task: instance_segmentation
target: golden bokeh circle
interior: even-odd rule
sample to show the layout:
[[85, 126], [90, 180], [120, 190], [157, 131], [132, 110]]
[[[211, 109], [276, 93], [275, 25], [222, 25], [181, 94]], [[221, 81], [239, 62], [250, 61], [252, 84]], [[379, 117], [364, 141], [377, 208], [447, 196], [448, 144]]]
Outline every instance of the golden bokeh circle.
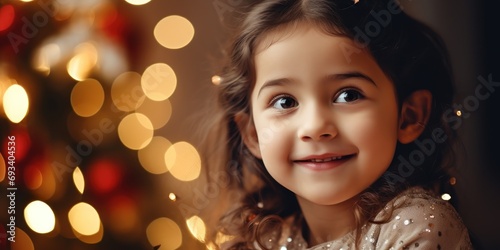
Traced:
[[25, 89], [21, 85], [17, 84], [12, 84], [14, 85], [9, 86], [4, 93], [3, 98], [3, 105], [4, 111], [7, 117], [11, 122], [15, 123], [19, 123], [24, 119], [28, 112], [29, 106], [29, 98], [27, 93]]
[[135, 110], [136, 107], [142, 104], [145, 99], [145, 95], [142, 89], [141, 84], [141, 75], [136, 72], [125, 72], [116, 77], [111, 86], [111, 96], [114, 106], [118, 109], [122, 111], [129, 112]]
[[124, 0], [128, 3], [132, 5], [143, 5], [148, 3], [152, 0]]
[[118, 127], [118, 134], [121, 141], [125, 146], [129, 148], [134, 150], [138, 150], [143, 148], [147, 146], [153, 138], [154, 130], [153, 126], [151, 122], [148, 117], [143, 114], [139, 113], [132, 113], [123, 118]]
[[24, 214], [25, 220], [29, 227], [34, 231], [41, 234], [45, 234], [50, 232], [54, 230], [55, 226], [55, 215], [52, 209], [45, 202], [38, 200], [33, 201], [26, 206], [24, 210]]
[[71, 102], [71, 106], [76, 114], [82, 117], [89, 117], [95, 115], [101, 108], [104, 102], [105, 97], [104, 90], [100, 82], [94, 79], [87, 79], [79, 82], [73, 87], [70, 98]]
[[89, 204], [84, 202], [80, 202], [72, 207], [68, 213], [68, 218], [71, 225], [74, 230], [80, 234], [88, 236], [96, 234], [99, 232], [101, 223], [99, 215], [94, 207]]
[[161, 249], [169, 250], [173, 250], [179, 248], [182, 243], [182, 233], [178, 225], [172, 220], [166, 217], [162, 217], [154, 220], [147, 226], [146, 232], [148, 240], [153, 247], [161, 245]]
[[147, 146], [143, 148], [138, 151], [138, 157], [139, 161], [144, 169], [150, 173], [155, 174], [160, 174], [167, 173], [168, 169], [164, 160], [164, 156], [170, 146], [172, 145], [170, 141], [163, 137], [159, 136], [155, 136]]
[[141, 80], [141, 84], [143, 91], [148, 98], [155, 101], [161, 101], [165, 100], [171, 96], [174, 92], [177, 86], [177, 78], [175, 73], [173, 69], [168, 65], [164, 63], [157, 63], [151, 65], [146, 69], [142, 75]]
[[159, 129], [163, 127], [167, 124], [170, 119], [172, 115], [172, 107], [171, 103], [168, 99], [161, 101], [155, 101], [150, 99], [146, 99], [136, 110], [136, 111], [145, 115], [149, 118], [153, 125], [153, 129]]
[[177, 179], [183, 181], [191, 181], [196, 179], [199, 177], [201, 170], [201, 159], [198, 152], [195, 147], [190, 144], [191, 143], [181, 141], [174, 144], [168, 149], [165, 155], [165, 162], [171, 174]]
[[195, 31], [194, 27], [189, 20], [184, 17], [177, 15], [172, 15], [164, 18], [157, 23], [154, 29], [154, 36], [158, 43], [164, 47], [170, 49], [179, 49], [184, 47], [190, 43], [194, 37]]

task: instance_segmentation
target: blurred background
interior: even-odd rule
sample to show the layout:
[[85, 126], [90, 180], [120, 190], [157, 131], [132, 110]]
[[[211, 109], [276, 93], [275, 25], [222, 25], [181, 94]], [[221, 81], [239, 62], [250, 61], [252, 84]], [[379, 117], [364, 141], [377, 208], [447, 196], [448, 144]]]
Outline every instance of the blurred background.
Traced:
[[[0, 249], [213, 249], [204, 244], [206, 225], [201, 215], [224, 187], [225, 176], [209, 175], [215, 182], [208, 185], [197, 148], [196, 132], [203, 123], [201, 113], [208, 104], [218, 80], [216, 74], [234, 16], [239, 16], [238, 7], [252, 1], [236, 0], [46, 0], [40, 1], [0, 0], [0, 223]], [[469, 229], [476, 249], [494, 249], [500, 245], [497, 227], [500, 221], [498, 142], [500, 138], [498, 111], [500, 104], [500, 93], [495, 92], [500, 84], [499, 52], [498, 3], [491, 1], [463, 1], [401, 0], [404, 10], [431, 26], [442, 35], [449, 49], [457, 82], [456, 108], [460, 111], [458, 131], [462, 138], [463, 156], [459, 158], [456, 187], [457, 192], [451, 194], [451, 201], [456, 205]], [[488, 97], [478, 97], [476, 88], [490, 82]], [[9, 176], [9, 161], [15, 159], [15, 179]], [[11, 236], [11, 226], [15, 227], [15, 244], [7, 240]]]

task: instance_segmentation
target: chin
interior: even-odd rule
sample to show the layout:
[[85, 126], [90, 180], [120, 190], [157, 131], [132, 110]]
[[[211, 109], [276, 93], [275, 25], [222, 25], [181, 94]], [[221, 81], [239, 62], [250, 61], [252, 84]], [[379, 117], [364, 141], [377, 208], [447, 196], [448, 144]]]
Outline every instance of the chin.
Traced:
[[334, 197], [330, 196], [326, 197], [322, 196], [320, 197], [304, 197], [304, 199], [305, 199], [311, 203], [322, 206], [330, 206], [339, 204], [351, 199], [353, 197], [346, 197], [340, 196]]

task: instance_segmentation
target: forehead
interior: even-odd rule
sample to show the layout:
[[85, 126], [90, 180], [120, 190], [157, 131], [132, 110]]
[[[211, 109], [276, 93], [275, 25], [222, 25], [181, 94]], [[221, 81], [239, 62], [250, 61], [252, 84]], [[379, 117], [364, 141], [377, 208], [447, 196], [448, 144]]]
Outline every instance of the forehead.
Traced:
[[347, 37], [340, 29], [335, 27], [324, 24], [319, 22], [304, 20], [299, 20], [280, 25], [264, 32], [257, 37], [254, 43], [255, 54], [257, 54], [268, 48], [275, 43], [286, 39], [292, 36], [308, 30], [313, 29], [322, 33], [325, 35]]
[[264, 33], [256, 40], [254, 53], [253, 57], [254, 63], [274, 61], [277, 62], [282, 62], [294, 56], [302, 62], [307, 58], [315, 61], [322, 60], [330, 64], [350, 66], [366, 66], [378, 68], [379, 66], [368, 49], [361, 47], [352, 39], [347, 36], [327, 29], [310, 22], [298, 22], [281, 26]]

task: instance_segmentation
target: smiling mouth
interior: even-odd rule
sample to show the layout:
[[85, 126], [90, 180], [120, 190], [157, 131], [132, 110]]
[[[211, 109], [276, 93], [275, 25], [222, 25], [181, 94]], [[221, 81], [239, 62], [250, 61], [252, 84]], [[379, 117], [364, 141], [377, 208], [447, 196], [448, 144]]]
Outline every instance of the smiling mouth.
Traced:
[[353, 158], [356, 154], [349, 154], [351, 155], [334, 156], [326, 157], [316, 156], [319, 158], [313, 157], [312, 157], [308, 159], [298, 160], [294, 161], [294, 163], [311, 170], [316, 171], [325, 171], [330, 169], [334, 169], [340, 166], [349, 161], [349, 159]]
[[305, 163], [309, 162], [316, 163], [320, 163], [331, 162], [346, 159], [351, 157], [354, 155], [346, 155], [342, 156], [337, 156], [325, 158], [316, 158], [304, 160], [299, 160], [295, 162], [305, 162]]

